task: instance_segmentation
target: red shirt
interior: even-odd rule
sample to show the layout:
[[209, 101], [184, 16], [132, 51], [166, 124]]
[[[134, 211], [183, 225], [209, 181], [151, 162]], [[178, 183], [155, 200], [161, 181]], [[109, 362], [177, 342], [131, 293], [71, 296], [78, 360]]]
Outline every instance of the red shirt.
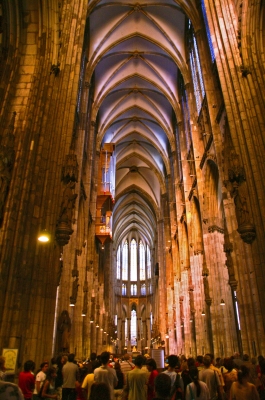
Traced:
[[35, 376], [29, 371], [23, 371], [19, 373], [18, 384], [23, 394], [25, 399], [31, 399], [34, 390], [35, 384]]

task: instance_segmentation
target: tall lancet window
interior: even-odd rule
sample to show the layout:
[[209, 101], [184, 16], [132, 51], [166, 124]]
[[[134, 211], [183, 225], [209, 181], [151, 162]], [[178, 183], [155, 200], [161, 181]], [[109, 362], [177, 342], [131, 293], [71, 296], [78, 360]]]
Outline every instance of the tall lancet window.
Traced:
[[198, 50], [197, 43], [194, 32], [191, 22], [189, 22], [189, 45], [190, 61], [192, 77], [195, 96], [196, 102], [196, 104], [198, 115], [200, 112], [203, 100], [205, 95], [205, 90], [204, 86], [202, 73]]
[[145, 268], [145, 249], [143, 244], [141, 240], [140, 239], [139, 248], [140, 268], [140, 280], [144, 280], [146, 279]]
[[120, 247], [119, 245], [117, 252], [117, 266], [116, 270], [117, 274], [117, 279], [120, 280], [121, 274], [121, 252]]
[[147, 279], [151, 279], [151, 259], [150, 248], [147, 244], [147, 255], [146, 253], [147, 257]]
[[146, 295], [146, 286], [147, 285], [143, 284], [141, 286], [141, 295], [144, 296]]
[[131, 244], [131, 257], [130, 262], [131, 260], [130, 267], [130, 277], [131, 281], [137, 281], [137, 249], [136, 240], [134, 239], [132, 239]]
[[122, 284], [122, 295], [125, 296], [126, 296], [126, 285], [124, 284]]
[[128, 280], [128, 242], [127, 240], [124, 244], [122, 254], [122, 280]]
[[201, 0], [201, 4], [203, 16], [205, 28], [206, 28], [206, 32], [209, 46], [211, 57], [212, 62], [216, 61], [215, 60], [215, 57], [214, 50], [211, 38], [208, 21], [207, 17], [206, 10], [204, 2], [204, 0]]
[[134, 305], [133, 308], [131, 312], [131, 345], [136, 346], [137, 344], [137, 315], [136, 310]]

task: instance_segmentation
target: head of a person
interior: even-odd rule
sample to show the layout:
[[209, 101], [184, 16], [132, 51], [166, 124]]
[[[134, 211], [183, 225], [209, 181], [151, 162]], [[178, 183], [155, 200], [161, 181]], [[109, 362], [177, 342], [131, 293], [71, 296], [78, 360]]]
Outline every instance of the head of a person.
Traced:
[[131, 357], [128, 353], [126, 353], [123, 358], [124, 358], [124, 361], [129, 361]]
[[210, 356], [209, 355], [205, 355], [203, 359], [203, 363], [205, 367], [205, 368], [209, 368], [212, 362], [212, 360]]
[[163, 399], [166, 399], [170, 397], [171, 387], [171, 379], [168, 374], [161, 373], [156, 376], [154, 383], [156, 396]]
[[74, 362], [75, 358], [75, 354], [74, 353], [70, 353], [68, 356], [68, 362]]
[[196, 366], [192, 366], [189, 370], [189, 374], [191, 379], [194, 381], [198, 381], [198, 377], [199, 373], [197, 368]]
[[229, 373], [234, 367], [234, 361], [232, 357], [228, 357], [230, 358], [225, 358], [224, 361], [224, 366], [228, 371]]
[[249, 361], [249, 355], [248, 354], [244, 354], [242, 358], [244, 362], [245, 361]]
[[220, 367], [223, 361], [221, 358], [222, 357], [217, 357], [215, 361], [216, 366], [219, 367]]
[[0, 357], [0, 369], [4, 368], [5, 364], [5, 357], [1, 356]]
[[178, 356], [174, 355], [169, 355], [168, 358], [168, 364], [170, 368], [175, 368], [179, 366], [179, 360]]
[[203, 356], [202, 355], [198, 355], [196, 359], [196, 360], [199, 364], [203, 364]]
[[56, 375], [56, 368], [54, 367], [49, 367], [46, 372], [46, 379], [50, 381], [54, 379], [55, 379]]
[[110, 353], [108, 352], [102, 352], [100, 357], [101, 361], [102, 364], [104, 365], [108, 363], [110, 358]]
[[189, 369], [193, 366], [195, 366], [195, 359], [191, 357], [190, 358], [189, 357], [187, 361], [188, 369]]
[[107, 384], [102, 382], [94, 382], [91, 387], [90, 395], [89, 400], [111, 400], [111, 397], [110, 390]]
[[157, 365], [155, 360], [152, 358], [146, 360], [146, 365], [149, 372], [150, 372], [157, 369]]
[[34, 371], [35, 367], [35, 363], [31, 360], [29, 360], [25, 362], [24, 365], [24, 371], [27, 372]]
[[258, 361], [259, 363], [264, 360], [264, 357], [261, 355], [258, 356]]
[[248, 380], [249, 376], [249, 368], [244, 365], [242, 365], [238, 371], [238, 380], [240, 384], [241, 382], [241, 385], [244, 381]]
[[90, 355], [90, 361], [95, 361], [97, 358], [97, 354], [94, 352], [93, 351]]
[[214, 362], [214, 355], [211, 353], [207, 353], [206, 356], [209, 356], [211, 360], [212, 365]]
[[187, 360], [182, 360], [181, 365], [181, 370], [184, 371], [188, 370], [188, 367]]
[[62, 356], [60, 361], [62, 365], [66, 364], [66, 363], [68, 360], [68, 356], [64, 355]]
[[47, 370], [48, 370], [49, 366], [48, 362], [43, 362], [40, 366], [41, 369], [45, 374]]
[[138, 355], [135, 359], [134, 364], [138, 367], [142, 367], [146, 361], [145, 362], [145, 358], [141, 355]]
[[256, 357], [252, 357], [251, 360], [252, 365], [257, 365], [257, 361]]

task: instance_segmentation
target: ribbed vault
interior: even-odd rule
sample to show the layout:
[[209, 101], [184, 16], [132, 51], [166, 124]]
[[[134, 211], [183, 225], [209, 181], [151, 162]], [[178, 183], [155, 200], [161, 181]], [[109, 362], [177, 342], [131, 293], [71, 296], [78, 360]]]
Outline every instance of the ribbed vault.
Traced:
[[94, 97], [91, 118], [97, 125], [97, 150], [105, 143], [115, 143], [116, 165], [116, 203], [113, 215], [113, 238], [115, 247], [132, 231], [137, 231], [153, 249], [158, 219], [161, 215], [162, 206], [161, 201], [167, 190], [166, 178], [170, 173], [170, 156], [176, 150], [175, 129], [180, 115], [178, 89], [178, 78], [181, 73], [186, 84], [190, 80], [186, 63], [184, 33], [188, 15], [193, 18], [196, 26], [196, 11], [189, 2], [163, 1], [139, 1], [134, 3], [127, 1], [96, 1], [89, 4], [89, 20], [90, 34], [88, 62], [85, 80], [94, 82]]

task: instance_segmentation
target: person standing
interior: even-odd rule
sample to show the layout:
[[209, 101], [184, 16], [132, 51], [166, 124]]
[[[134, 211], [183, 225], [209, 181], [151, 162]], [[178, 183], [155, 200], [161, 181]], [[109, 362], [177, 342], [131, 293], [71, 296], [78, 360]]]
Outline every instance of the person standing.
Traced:
[[155, 379], [159, 373], [158, 374], [156, 362], [153, 358], [151, 358], [146, 361], [146, 363], [148, 372], [150, 373], [147, 384], [148, 388], [147, 389], [147, 400], [153, 400], [153, 399], [155, 396], [155, 388], [154, 383]]
[[94, 370], [94, 376], [95, 382], [102, 383], [106, 383], [108, 386], [110, 391], [111, 399], [114, 399], [114, 389], [117, 385], [118, 381], [115, 369], [108, 366], [110, 356], [110, 352], [103, 352], [101, 355], [101, 361], [102, 365]]
[[32, 398], [35, 386], [35, 377], [33, 373], [33, 372], [35, 368], [35, 363], [31, 360], [29, 360], [24, 363], [24, 370], [19, 373], [18, 381], [18, 385], [22, 392], [25, 400], [31, 400]]
[[163, 371], [163, 373], [169, 376], [171, 380], [171, 395], [175, 394], [175, 398], [180, 398], [184, 392], [184, 386], [183, 381], [181, 375], [176, 372], [176, 369], [179, 365], [179, 360], [178, 356], [171, 354], [168, 358], [168, 367], [166, 371]]
[[126, 379], [127, 373], [133, 369], [134, 369], [135, 365], [132, 361], [131, 355], [130, 355], [127, 353], [126, 353], [123, 358], [123, 361], [121, 363], [121, 370], [124, 375], [125, 381], [126, 384]]
[[122, 395], [124, 384], [124, 375], [121, 370], [121, 367], [119, 362], [115, 362], [114, 369], [115, 369], [118, 381], [118, 383], [115, 389], [114, 390], [115, 400], [120, 400], [122, 399]]
[[146, 372], [142, 371], [142, 367], [145, 362], [145, 358], [139, 354], [135, 359], [135, 368], [127, 373], [126, 382], [123, 395], [123, 399], [126, 399], [128, 395], [128, 400], [146, 400], [146, 396], [147, 382], [148, 376]]
[[219, 377], [218, 373], [211, 368], [211, 365], [212, 361], [210, 356], [206, 355], [203, 360], [204, 365], [205, 367], [203, 370], [199, 371], [199, 379], [205, 383], [206, 383], [210, 393], [210, 399], [213, 400], [217, 398], [218, 393], [222, 388], [219, 378]]
[[46, 378], [45, 382], [44, 380], [41, 396], [43, 398], [49, 398], [57, 400], [57, 395], [55, 387], [56, 369], [55, 367], [50, 367], [47, 371]]
[[78, 376], [79, 370], [77, 365], [74, 361], [75, 355], [71, 353], [68, 357], [68, 360], [62, 369], [63, 382], [62, 389], [62, 400], [76, 400], [76, 381], [78, 380]]
[[242, 365], [238, 371], [238, 381], [232, 383], [232, 385], [230, 389], [230, 399], [233, 400], [258, 400], [261, 398], [260, 397], [256, 388], [255, 385], [249, 382], [249, 369], [244, 365]]
[[35, 400], [39, 400], [39, 396], [38, 395], [43, 384], [46, 378], [46, 373], [49, 367], [48, 362], [44, 361], [40, 366], [41, 370], [37, 373], [35, 381], [35, 386], [33, 394], [33, 399]]
[[188, 400], [194, 399], [203, 400], [210, 400], [210, 395], [209, 390], [205, 382], [200, 381], [198, 377], [199, 373], [199, 372], [196, 366], [194, 366], [189, 369], [190, 376], [192, 380], [193, 381], [189, 384], [187, 386], [185, 399]]

